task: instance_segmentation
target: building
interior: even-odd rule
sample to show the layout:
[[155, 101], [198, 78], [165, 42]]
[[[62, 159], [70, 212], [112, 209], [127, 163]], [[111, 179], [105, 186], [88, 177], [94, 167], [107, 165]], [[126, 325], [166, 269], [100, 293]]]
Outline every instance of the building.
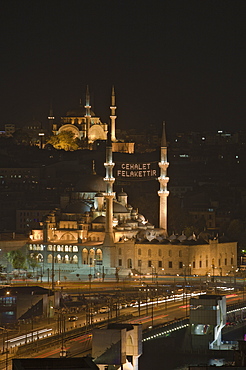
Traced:
[[[44, 269], [52, 268], [54, 274], [61, 273], [71, 274], [71, 278], [78, 273], [85, 276], [92, 275], [99, 278], [105, 275], [114, 275], [117, 271], [118, 275], [145, 274], [151, 274], [156, 276], [165, 274], [172, 275], [180, 274], [219, 275], [233, 274], [237, 263], [237, 242], [224, 242], [217, 236], [213, 236], [205, 232], [197, 236], [193, 235], [189, 239], [184, 235], [168, 235], [167, 218], [167, 200], [169, 193], [167, 186], [169, 179], [167, 175], [167, 169], [169, 164], [167, 160], [167, 144], [164, 124], [161, 144], [159, 168], [160, 172], [158, 179], [159, 183], [159, 227], [150, 224], [144, 216], [130, 206], [127, 194], [123, 191], [117, 194], [114, 191], [113, 187], [115, 179], [113, 171], [114, 167], [111, 138], [112, 134], [108, 131], [107, 136], [105, 168], [105, 177], [101, 178], [94, 172], [90, 175], [84, 176], [71, 194], [65, 194], [61, 200], [61, 207], [52, 211], [42, 222], [41, 228], [32, 230], [27, 248], [29, 253], [38, 258]], [[136, 177], [151, 176], [151, 164], [131, 163], [126, 166], [124, 171], [128, 173], [129, 178]], [[156, 178], [158, 173], [153, 172]]]
[[226, 297], [224, 296], [208, 295], [204, 294], [196, 298], [190, 298], [190, 318], [191, 338], [192, 348], [195, 350], [201, 349], [205, 350], [212, 349], [219, 349], [221, 344], [221, 335], [222, 329], [226, 323]]
[[104, 370], [106, 365], [127, 370], [138, 370], [138, 360], [142, 353], [142, 329], [141, 325], [123, 324], [110, 324], [107, 329], [96, 329], [93, 331], [92, 348], [92, 356], [95, 362], [98, 366], [100, 370]]

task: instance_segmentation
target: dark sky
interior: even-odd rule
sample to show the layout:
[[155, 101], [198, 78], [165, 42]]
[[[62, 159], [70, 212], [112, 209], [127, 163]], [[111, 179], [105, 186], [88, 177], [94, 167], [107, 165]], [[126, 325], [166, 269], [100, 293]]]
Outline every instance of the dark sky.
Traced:
[[35, 118], [44, 122], [48, 114], [50, 101], [52, 98], [55, 117], [60, 117], [68, 110], [77, 106], [80, 98], [84, 99], [86, 84], [90, 86], [93, 110], [106, 122], [108, 122], [111, 86], [115, 85], [117, 104], [117, 128], [141, 128], [153, 123], [160, 126], [165, 119], [169, 130], [174, 132], [180, 130], [235, 130], [244, 129], [246, 112], [246, 55], [245, 28], [246, 0], [151, 0], [86, 0], [1, 0], [0, 5], [1, 59], [1, 118], [0, 127], [9, 122], [24, 124]]

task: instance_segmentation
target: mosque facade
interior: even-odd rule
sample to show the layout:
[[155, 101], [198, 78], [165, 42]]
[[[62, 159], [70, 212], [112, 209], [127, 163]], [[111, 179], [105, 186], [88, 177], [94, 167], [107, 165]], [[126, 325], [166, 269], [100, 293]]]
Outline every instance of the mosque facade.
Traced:
[[85, 175], [77, 185], [73, 192], [61, 197], [60, 209], [55, 209], [45, 217], [39, 229], [32, 230], [27, 248], [28, 253], [33, 257], [38, 259], [44, 270], [48, 269], [53, 270], [53, 274], [62, 273], [71, 276], [92, 276], [100, 278], [113, 275], [126, 276], [137, 274], [157, 276], [162, 275], [218, 275], [235, 274], [237, 263], [237, 242], [226, 242], [217, 237], [212, 237], [204, 232], [198, 236], [194, 235], [188, 238], [184, 235], [168, 235], [167, 218], [167, 200], [169, 193], [167, 189], [168, 182], [167, 171], [169, 164], [167, 160], [167, 146], [165, 130], [164, 124], [161, 143], [159, 169], [159, 224], [156, 228], [141, 214], [129, 204], [128, 196], [123, 190], [117, 194], [114, 191], [114, 167], [112, 145], [112, 134], [108, 129], [107, 136], [105, 166], [105, 177], [101, 178], [96, 173], [94, 169], [91, 175]]

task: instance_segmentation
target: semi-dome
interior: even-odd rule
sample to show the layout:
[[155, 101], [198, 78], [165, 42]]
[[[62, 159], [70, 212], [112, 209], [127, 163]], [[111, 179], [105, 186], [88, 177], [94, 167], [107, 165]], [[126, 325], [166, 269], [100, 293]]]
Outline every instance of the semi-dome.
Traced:
[[106, 185], [102, 177], [96, 174], [86, 174], [76, 183], [75, 187], [75, 191], [80, 192], [94, 192], [99, 193], [103, 191], [106, 191]]
[[113, 204], [113, 211], [116, 213], [129, 213], [129, 210], [124, 206], [120, 203], [116, 201], [114, 201]]
[[102, 215], [101, 215], [97, 217], [91, 222], [94, 223], [99, 223], [104, 224], [106, 220], [106, 217]]

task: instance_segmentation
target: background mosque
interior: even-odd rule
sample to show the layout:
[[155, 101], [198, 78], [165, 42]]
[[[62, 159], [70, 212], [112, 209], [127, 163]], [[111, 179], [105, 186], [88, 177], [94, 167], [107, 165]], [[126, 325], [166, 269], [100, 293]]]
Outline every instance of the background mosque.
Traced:
[[[83, 105], [81, 98], [79, 107], [67, 111], [66, 115], [61, 117], [59, 124], [55, 120], [52, 107], [51, 106], [48, 118], [49, 131], [56, 135], [58, 135], [65, 131], [71, 131], [74, 135], [74, 137], [80, 139], [84, 144], [84, 148], [93, 150], [93, 144], [97, 141], [107, 141], [108, 124], [103, 122], [99, 116], [97, 116], [91, 108], [89, 88], [87, 85], [85, 97], [85, 105]], [[112, 88], [111, 96], [110, 115], [111, 139], [113, 152], [134, 153], [134, 142], [124, 142], [116, 139], [116, 98], [114, 86]]]

